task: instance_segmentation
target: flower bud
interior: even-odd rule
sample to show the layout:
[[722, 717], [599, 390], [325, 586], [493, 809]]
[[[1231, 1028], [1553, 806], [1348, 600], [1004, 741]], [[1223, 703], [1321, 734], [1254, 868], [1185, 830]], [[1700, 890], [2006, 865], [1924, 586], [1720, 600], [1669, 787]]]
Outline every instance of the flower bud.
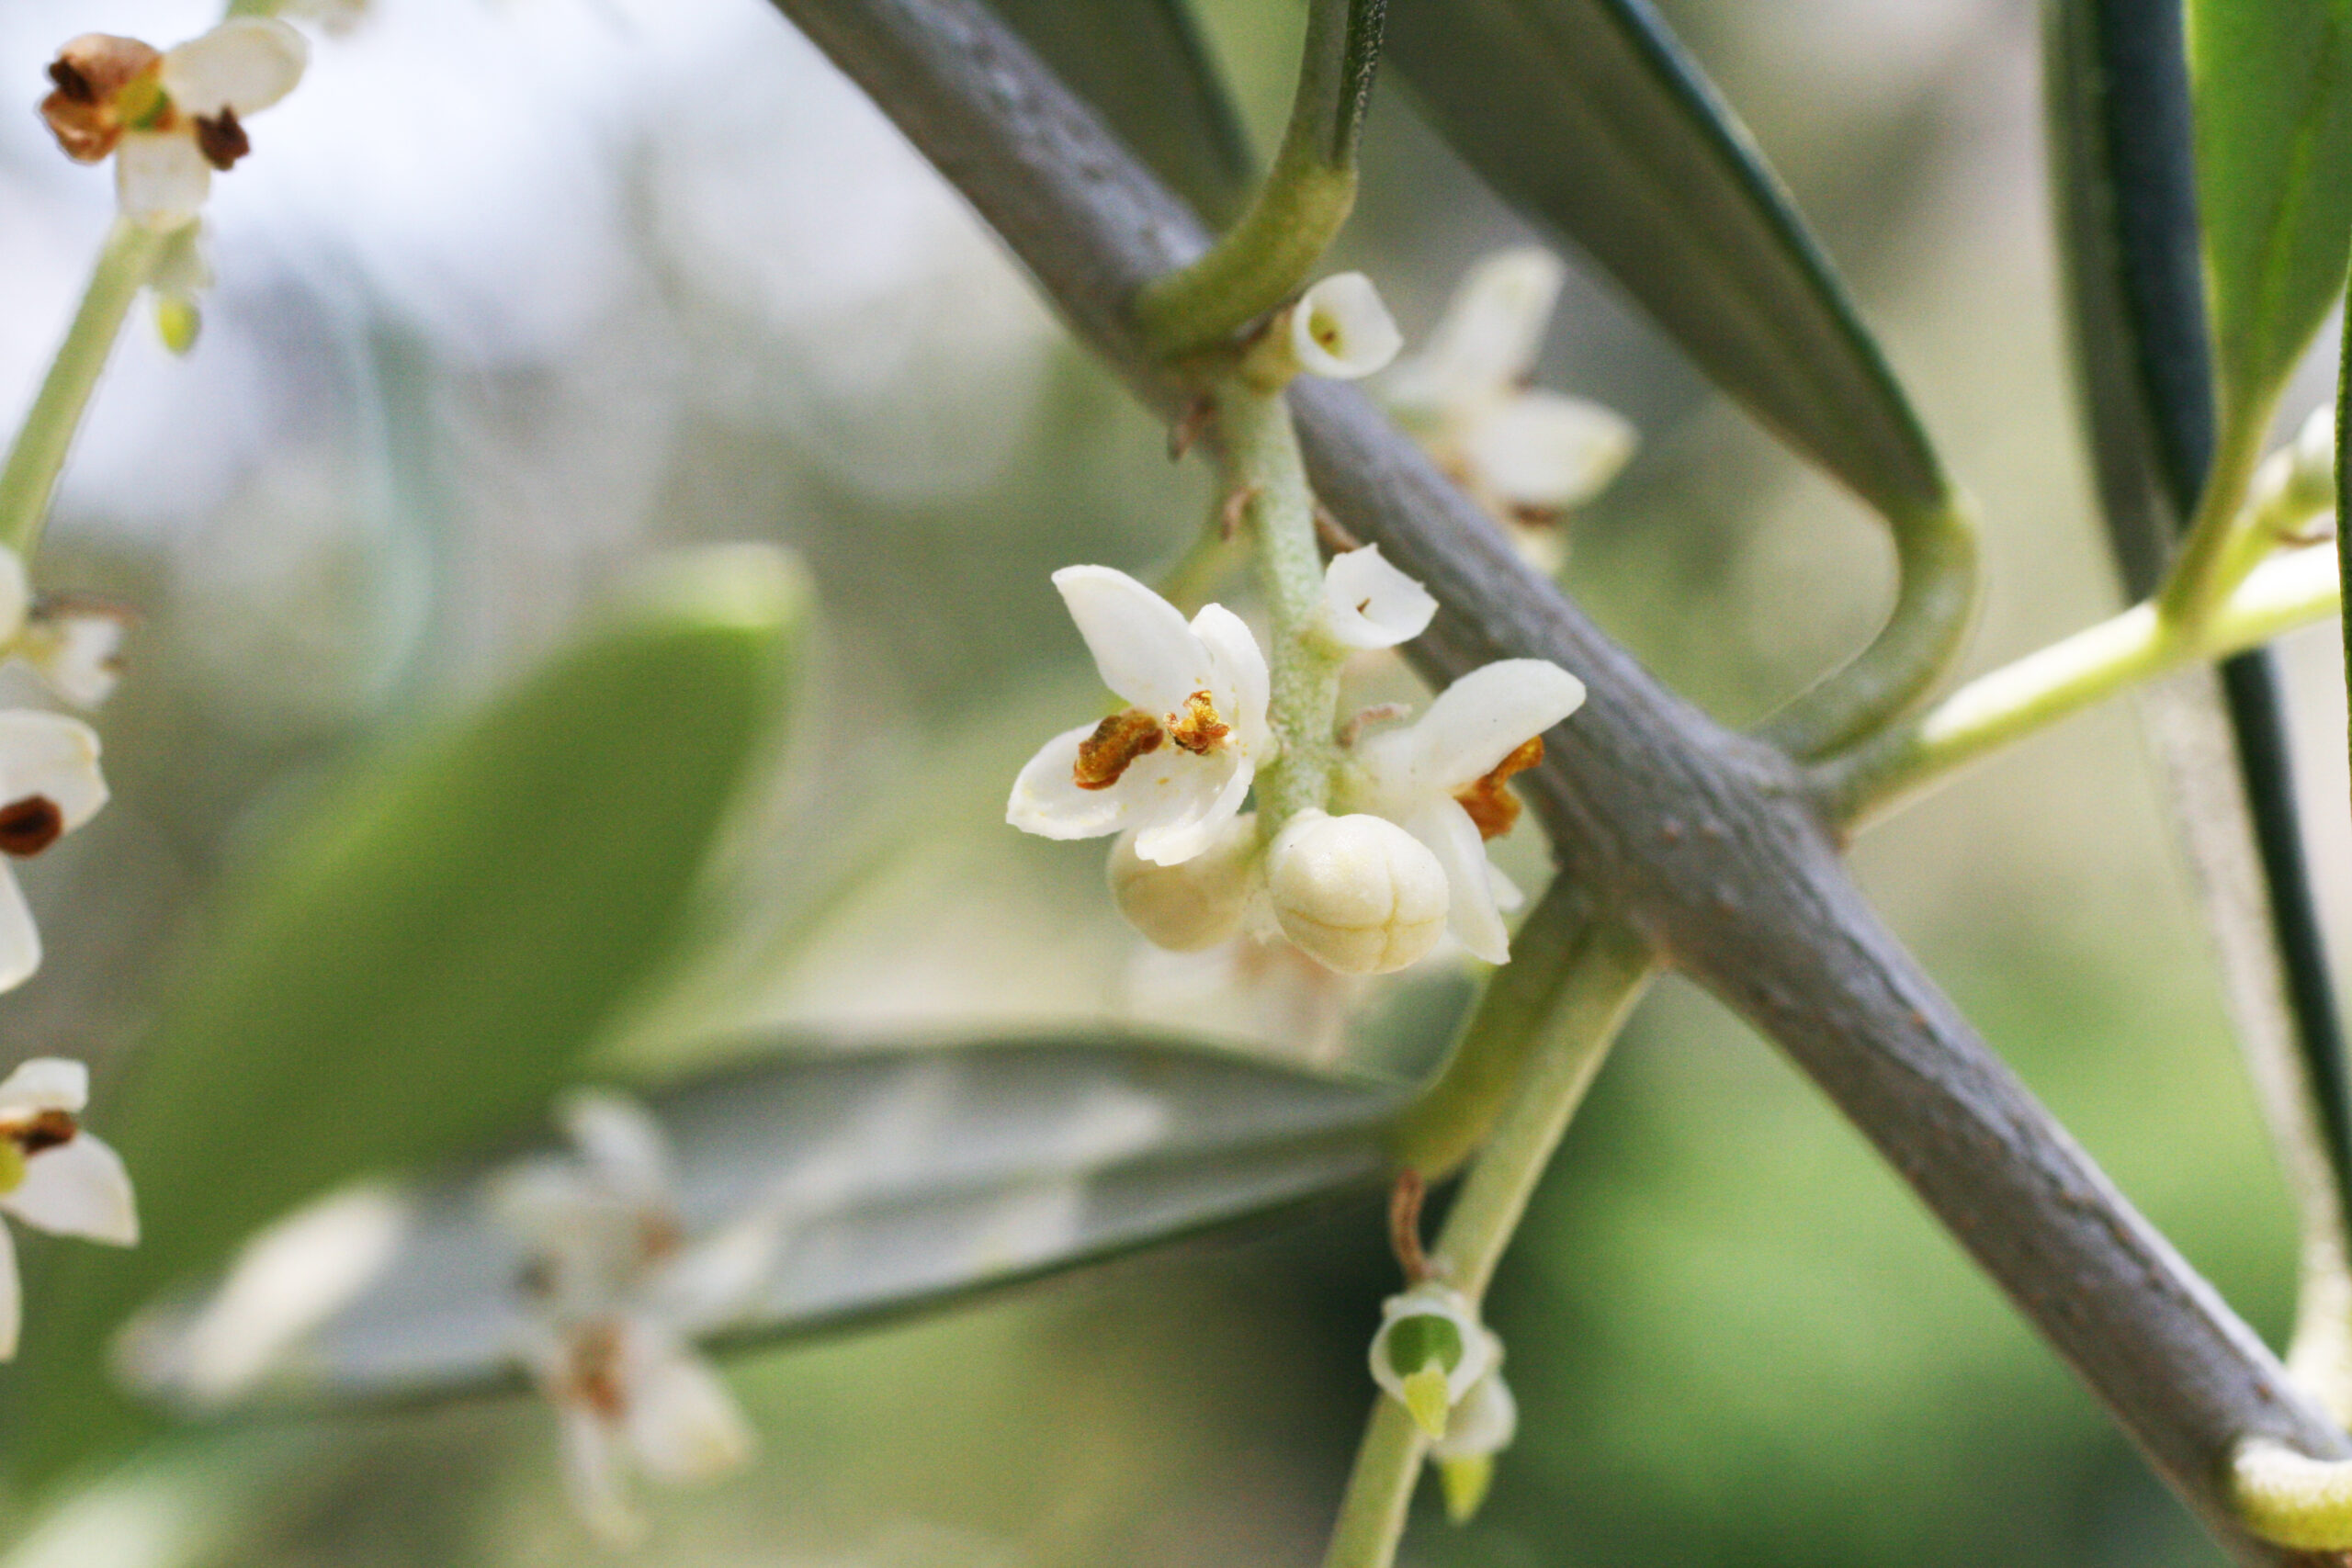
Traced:
[[1255, 815], [1247, 813], [1229, 821], [1203, 852], [1174, 865], [1161, 865], [1142, 859], [1135, 848], [1136, 829], [1121, 834], [1113, 846], [1106, 867], [1108, 882], [1116, 908], [1128, 923], [1154, 945], [1176, 953], [1195, 953], [1227, 942], [1238, 934], [1249, 897], [1257, 849]]
[[1384, 818], [1360, 813], [1336, 818], [1313, 809], [1300, 813], [1280, 832], [1268, 856], [1268, 886], [1276, 918], [1289, 940], [1329, 967], [1345, 974], [1382, 974], [1402, 969], [1429, 953], [1445, 928], [1449, 902], [1445, 874], [1434, 853], [1405, 829]]
[[2303, 425], [2291, 447], [2291, 468], [2288, 486], [2288, 502], [2306, 515], [2334, 509], [2335, 502], [2335, 405], [2331, 401], [2317, 407]]
[[1498, 1344], [1457, 1290], [1427, 1280], [1383, 1303], [1383, 1325], [1371, 1344], [1371, 1371], [1379, 1386], [1404, 1404], [1422, 1430], [1437, 1441], [1447, 1438], [1453, 1411], [1490, 1371], [1500, 1355]]
[[1498, 1361], [1468, 1392], [1452, 1412], [1444, 1436], [1431, 1443], [1430, 1455], [1438, 1465], [1449, 1517], [1456, 1525], [1465, 1523], [1479, 1510], [1491, 1483], [1494, 1456], [1509, 1446], [1516, 1433], [1518, 1416], [1516, 1403], [1501, 1375]]
[[1358, 271], [1327, 276], [1306, 291], [1289, 312], [1290, 346], [1300, 368], [1312, 375], [1340, 380], [1363, 378], [1385, 367], [1402, 348], [1402, 335], [1370, 279]]

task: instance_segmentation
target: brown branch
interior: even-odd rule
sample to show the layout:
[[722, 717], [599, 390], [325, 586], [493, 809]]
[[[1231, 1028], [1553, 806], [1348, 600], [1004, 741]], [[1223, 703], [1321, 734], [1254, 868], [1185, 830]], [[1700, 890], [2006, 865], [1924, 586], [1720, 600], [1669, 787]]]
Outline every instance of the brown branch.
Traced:
[[[1865, 904], [1840, 865], [1835, 839], [1787, 758], [1717, 726], [1661, 686], [1518, 558], [1492, 525], [1354, 389], [1319, 382], [1296, 391], [1303, 441], [1320, 496], [1345, 525], [1430, 587], [1446, 609], [1410, 653], [1441, 681], [1498, 657], [1548, 657], [1581, 675], [1591, 694], [1577, 716], [1548, 736], [1545, 763], [1521, 779], [1566, 872], [1783, 1048], [1845, 1111], [2100, 1398], [2166, 1481], [2240, 1562], [2279, 1564], [2292, 1560], [2239, 1529], [2220, 1490], [2230, 1448], [2242, 1436], [2265, 1435], [2322, 1458], [2352, 1457], [2352, 1444], [2290, 1385], [2270, 1352], [2119, 1192], [1959, 1015]], [[967, 0], [775, 0], [875, 99], [1001, 235], [1076, 329], [1157, 409], [1180, 411], [1184, 394], [1146, 357], [1126, 307], [1143, 283], [1204, 248], [1199, 227], [1002, 27]]]

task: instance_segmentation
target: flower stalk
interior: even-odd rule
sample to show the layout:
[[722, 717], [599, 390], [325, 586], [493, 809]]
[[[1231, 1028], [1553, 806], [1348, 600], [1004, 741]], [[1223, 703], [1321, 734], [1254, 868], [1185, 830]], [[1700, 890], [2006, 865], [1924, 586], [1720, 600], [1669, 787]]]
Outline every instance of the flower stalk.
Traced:
[[111, 228], [75, 315], [0, 473], [0, 545], [29, 558], [39, 543], [57, 481], [96, 384], [141, 288], [146, 281], [165, 238], [140, 224], [119, 218]]
[[1286, 301], [1303, 288], [1352, 209], [1357, 187], [1357, 147], [1380, 51], [1386, 0], [1312, 0], [1292, 113], [1274, 162], [1248, 210], [1228, 232], [1196, 261], [1148, 285], [1135, 306], [1151, 351], [1161, 359], [1181, 359], [1218, 346], [1244, 326]]

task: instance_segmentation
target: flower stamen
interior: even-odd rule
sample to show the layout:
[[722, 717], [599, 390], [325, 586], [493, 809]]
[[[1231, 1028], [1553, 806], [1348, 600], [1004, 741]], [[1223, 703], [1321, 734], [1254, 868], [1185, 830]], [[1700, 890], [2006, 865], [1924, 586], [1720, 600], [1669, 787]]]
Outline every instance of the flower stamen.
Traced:
[[64, 832], [65, 823], [61, 807], [44, 795], [34, 795], [0, 807], [0, 852], [15, 858], [27, 858], [38, 854], [55, 841]]
[[1167, 737], [1157, 718], [1138, 708], [1130, 708], [1103, 719], [1087, 740], [1081, 742], [1072, 772], [1074, 784], [1082, 790], [1103, 790], [1114, 784], [1136, 759], [1158, 750]]
[[1483, 840], [1489, 840], [1509, 834], [1522, 810], [1521, 802], [1506, 788], [1510, 777], [1540, 764], [1544, 755], [1543, 739], [1534, 736], [1507, 755], [1496, 767], [1454, 795], [1477, 828]]
[[251, 143], [232, 107], [224, 106], [217, 116], [193, 116], [196, 141], [206, 161], [216, 170], [226, 172], [251, 152]]
[[1231, 727], [1221, 721], [1209, 691], [1194, 691], [1187, 699], [1183, 713], [1167, 715], [1168, 735], [1175, 745], [1195, 755], [1204, 755], [1231, 733]]

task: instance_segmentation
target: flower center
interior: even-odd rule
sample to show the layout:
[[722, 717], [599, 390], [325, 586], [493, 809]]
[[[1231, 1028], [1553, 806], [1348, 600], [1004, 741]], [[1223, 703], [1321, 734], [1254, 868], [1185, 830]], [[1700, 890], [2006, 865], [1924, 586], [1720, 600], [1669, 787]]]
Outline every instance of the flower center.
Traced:
[[1102, 720], [1091, 736], [1080, 743], [1078, 758], [1073, 767], [1073, 783], [1082, 790], [1102, 790], [1114, 784], [1136, 760], [1157, 750], [1166, 737], [1158, 720], [1139, 708], [1130, 708]]
[[1454, 795], [1476, 826], [1483, 840], [1492, 840], [1509, 834], [1521, 813], [1521, 804], [1506, 787], [1510, 776], [1538, 765], [1544, 757], [1544, 745], [1541, 736], [1532, 738], [1505, 757], [1496, 767]]
[[249, 140], [232, 108], [224, 106], [216, 117], [193, 117], [194, 132], [198, 149], [214, 169], [226, 172], [251, 151]]
[[0, 807], [0, 852], [15, 858], [28, 858], [46, 849], [61, 836], [64, 829], [62, 808], [47, 797], [36, 794]]
[[605, 1320], [586, 1325], [571, 1347], [566, 1395], [606, 1422], [617, 1422], [627, 1415], [627, 1397], [621, 1372], [621, 1336], [618, 1325]]
[[1204, 755], [1231, 733], [1231, 728], [1221, 721], [1208, 691], [1195, 691], [1188, 697], [1182, 713], [1167, 715], [1168, 735], [1175, 745], [1196, 755]]
[[38, 1111], [26, 1119], [0, 1123], [0, 1194], [15, 1191], [24, 1181], [29, 1157], [72, 1141], [79, 1133], [77, 1118], [68, 1112], [55, 1109]]

